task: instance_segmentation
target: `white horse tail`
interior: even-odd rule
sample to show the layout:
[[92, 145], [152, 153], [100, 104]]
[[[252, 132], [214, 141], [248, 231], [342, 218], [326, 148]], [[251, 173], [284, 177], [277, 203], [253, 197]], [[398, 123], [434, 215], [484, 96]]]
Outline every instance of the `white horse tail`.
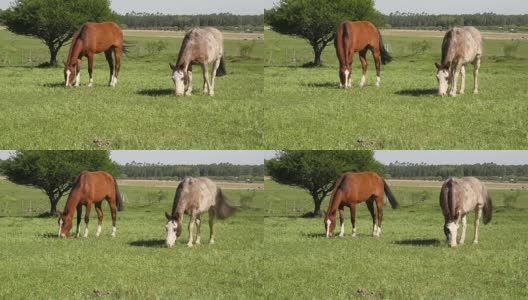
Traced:
[[216, 216], [220, 219], [225, 219], [232, 215], [235, 211], [235, 208], [232, 207], [228, 205], [226, 201], [226, 197], [222, 190], [219, 188], [217, 188], [216, 201], [215, 208], [214, 206]]
[[223, 76], [227, 74], [226, 70], [225, 63], [224, 55], [223, 54], [220, 60], [220, 64], [219, 67], [216, 72], [216, 76], [218, 77]]
[[492, 217], [492, 202], [491, 197], [488, 191], [486, 191], [486, 197], [483, 209], [483, 220], [484, 224], [488, 224], [491, 221]]

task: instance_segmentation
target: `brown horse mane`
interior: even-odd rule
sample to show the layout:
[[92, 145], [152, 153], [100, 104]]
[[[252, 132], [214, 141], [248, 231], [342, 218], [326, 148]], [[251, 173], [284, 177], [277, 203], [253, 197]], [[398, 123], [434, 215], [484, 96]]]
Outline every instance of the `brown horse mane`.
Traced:
[[85, 36], [85, 32], [86, 24], [83, 24], [80, 29], [76, 32], [72, 38], [72, 42], [71, 43], [72, 45], [69, 50], [68, 58], [66, 62], [68, 64], [72, 64], [74, 59], [75, 61], [79, 58], [75, 58], [74, 55], [75, 50], [77, 47], [79, 40], [83, 40]]
[[442, 47], [441, 66], [445, 68], [449, 68], [449, 66], [454, 57], [452, 56], [454, 56], [451, 50], [453, 48], [452, 45], [456, 43], [456, 38], [455, 29], [457, 28], [453, 28], [447, 32], [443, 40], [442, 45]]
[[328, 216], [335, 214], [336, 211], [339, 203], [335, 204], [337, 191], [342, 188], [342, 186], [347, 176], [346, 172], [345, 174], [341, 175], [335, 183], [332, 191], [332, 195], [330, 201], [326, 214]]
[[184, 66], [184, 62], [183, 61], [185, 57], [183, 56], [187, 54], [186, 51], [188, 49], [187, 45], [188, 45], [191, 39], [191, 35], [192, 31], [191, 31], [187, 33], [186, 34], [182, 42], [182, 43], [179, 54], [178, 55], [176, 66], [176, 68], [181, 70]]

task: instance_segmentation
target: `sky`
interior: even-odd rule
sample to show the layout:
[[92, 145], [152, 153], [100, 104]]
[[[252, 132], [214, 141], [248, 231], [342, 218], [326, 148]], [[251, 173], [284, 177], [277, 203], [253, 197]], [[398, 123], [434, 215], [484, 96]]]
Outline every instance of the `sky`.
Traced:
[[[227, 12], [235, 14], [262, 14], [264, 9], [272, 8], [274, 4], [280, 2], [277, 0], [151, 0], [147, 1], [141, 0], [112, 0], [111, 3], [112, 8], [119, 13], [124, 13], [133, 11], [140, 12], [160, 12], [168, 14], [203, 14]], [[437, 14], [443, 13], [450, 14], [454, 14], [492, 12], [499, 14], [528, 14], [528, 0], [462, 0], [423, 0], [419, 1], [399, 0], [375, 0], [375, 7], [383, 13], [388, 14], [395, 11], [406, 12]], [[0, 8], [4, 9], [9, 7], [9, 3], [13, 0], [0, 0]]]
[[[276, 151], [269, 150], [265, 151], [249, 150], [227, 151], [200, 151], [196, 150], [180, 151], [149, 151], [121, 150], [119, 151], [111, 151], [111, 158], [120, 164], [125, 164], [132, 161], [141, 162], [171, 164], [203, 164], [220, 163], [225, 162], [235, 164], [262, 164], [264, 159], [269, 159], [276, 156]], [[405, 162], [435, 164], [468, 164], [492, 162], [498, 164], [508, 165], [515, 164], [528, 164], [528, 151], [443, 151], [438, 150], [426, 151], [419, 150], [415, 151], [384, 150], [382, 151], [375, 151], [375, 158], [384, 164], [389, 164], [395, 162]], [[0, 153], [0, 159], [4, 159], [8, 158], [11, 151], [2, 151]]]

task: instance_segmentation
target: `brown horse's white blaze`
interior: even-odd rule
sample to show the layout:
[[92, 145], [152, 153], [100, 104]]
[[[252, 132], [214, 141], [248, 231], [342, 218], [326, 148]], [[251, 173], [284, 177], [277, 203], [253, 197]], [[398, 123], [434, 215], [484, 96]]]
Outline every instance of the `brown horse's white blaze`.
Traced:
[[454, 248], [457, 244], [457, 234], [460, 222], [462, 222], [462, 230], [459, 244], [464, 244], [465, 240], [467, 224], [466, 214], [474, 210], [476, 210], [474, 244], [478, 243], [478, 228], [482, 214], [484, 217], [484, 224], [490, 223], [492, 216], [492, 205], [491, 198], [486, 188], [477, 178], [471, 177], [465, 177], [461, 178], [450, 178], [443, 183], [440, 194], [440, 205], [444, 218], [444, 232], [449, 246]]
[[372, 52], [376, 68], [376, 86], [379, 87], [380, 83], [380, 63], [385, 64], [390, 62], [392, 58], [386, 50], [384, 46], [380, 31], [371, 23], [366, 21], [359, 21], [355, 22], [345, 21], [338, 26], [335, 39], [334, 44], [339, 62], [339, 67], [340, 87], [345, 89], [352, 87], [352, 82], [351, 77], [354, 52], [358, 52], [363, 72], [359, 87], [363, 87], [366, 81], [367, 65], [366, 55], [369, 49]]
[[[119, 26], [113, 22], [95, 23], [88, 22], [82, 25], [73, 37], [67, 60], [64, 63], [64, 75], [66, 87], [71, 87], [74, 81], [77, 88], [80, 84], [80, 79], [81, 61], [82, 57], [87, 57], [88, 61], [89, 82], [88, 86], [92, 88], [93, 82], [92, 73], [93, 69], [94, 55], [98, 53], [104, 52], [110, 69], [110, 76], [108, 86], [115, 87], [117, 83], [117, 77], [119, 73], [121, 56], [123, 49], [123, 34]], [[115, 62], [112, 57], [112, 53], [115, 57]]]
[[166, 228], [166, 244], [168, 248], [173, 247], [178, 237], [181, 236], [183, 215], [186, 214], [190, 215], [188, 247], [193, 247], [193, 231], [195, 224], [197, 228], [197, 235], [194, 244], [200, 244], [201, 240], [200, 231], [201, 221], [200, 217], [202, 213], [209, 212], [210, 244], [214, 244], [214, 233], [213, 226], [214, 218], [224, 219], [230, 216], [234, 213], [234, 208], [230, 207], [226, 202], [226, 198], [223, 192], [214, 182], [207, 178], [202, 177], [196, 178], [185, 178], [177, 187], [175, 195], [171, 214], [165, 213], [167, 219]]
[[[341, 227], [340, 237], [344, 237], [344, 207], [349, 207], [351, 213], [352, 233], [352, 237], [356, 237], [356, 228], [355, 224], [356, 208], [357, 203], [366, 202], [372, 217], [373, 225], [372, 236], [379, 237], [381, 233], [381, 226], [383, 215], [383, 196], [386, 195], [393, 209], [397, 208], [398, 204], [387, 183], [379, 176], [373, 172], [360, 172], [356, 173], [348, 172], [340, 176], [336, 182], [333, 190], [330, 202], [326, 211], [324, 221], [326, 233], [326, 237], [332, 237], [336, 224], [336, 212], [339, 211]], [[374, 203], [376, 203], [377, 211], [377, 217], [374, 208]]]
[[454, 97], [457, 93], [457, 84], [459, 73], [461, 76], [461, 85], [459, 93], [464, 95], [465, 89], [465, 65], [469, 63], [474, 64], [474, 94], [478, 94], [478, 76], [482, 54], [483, 53], [482, 38], [480, 33], [476, 28], [469, 26], [464, 27], [456, 27], [448, 31], [445, 35], [442, 45], [441, 62], [435, 64], [437, 71], [437, 79], [439, 87], [438, 92], [439, 96], [446, 96], [448, 91], [449, 85], [451, 85], [451, 89], [449, 95]]
[[98, 216], [98, 224], [96, 236], [100, 236], [103, 216], [101, 206], [103, 201], [107, 200], [110, 207], [112, 219], [112, 237], [115, 237], [116, 231], [116, 210], [122, 211], [122, 199], [115, 179], [111, 174], [101, 171], [95, 172], [82, 172], [75, 182], [66, 202], [64, 209], [60, 214], [58, 221], [59, 229], [58, 237], [63, 238], [67, 237], [73, 225], [73, 214], [77, 211], [77, 218], [76, 237], [80, 236], [80, 226], [82, 215], [82, 206], [86, 206], [85, 221], [85, 228], [84, 237], [88, 237], [88, 226], [92, 204], [94, 205]]
[[[190, 96], [192, 93], [192, 64], [198, 64], [202, 66], [204, 82], [203, 89], [204, 94], [214, 96], [215, 76], [222, 76], [226, 74], [224, 56], [224, 49], [223, 36], [221, 32], [215, 28], [211, 27], [194, 28], [187, 32], [183, 40], [176, 64], [169, 64], [172, 71], [172, 77], [175, 87], [175, 93], [178, 97], [183, 95]], [[208, 65], [213, 64], [212, 77], [210, 81]]]

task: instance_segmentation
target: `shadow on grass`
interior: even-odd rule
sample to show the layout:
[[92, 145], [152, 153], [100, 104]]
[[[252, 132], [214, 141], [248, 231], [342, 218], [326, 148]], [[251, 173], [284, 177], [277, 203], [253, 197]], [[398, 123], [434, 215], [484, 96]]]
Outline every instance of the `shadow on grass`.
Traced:
[[45, 233], [37, 234], [38, 237], [42, 238], [59, 239], [58, 234], [57, 232], [53, 233], [47, 232], [49, 233]]
[[139, 240], [130, 242], [129, 245], [139, 247], [147, 247], [158, 248], [165, 247], [165, 240], [159, 239], [153, 239], [149, 240]]
[[437, 239], [408, 239], [410, 240], [405, 240], [395, 241], [395, 244], [401, 245], [414, 246], [439, 246], [441, 245], [441, 241]]
[[48, 83], [42, 84], [43, 87], [50, 88], [58, 88], [60, 87], [65, 88], [65, 83], [63, 82], [58, 82], [54, 83]]
[[327, 88], [338, 89], [338, 84], [335, 82], [319, 82], [315, 83], [304, 83], [303, 85], [310, 88]]
[[417, 97], [422, 96], [427, 96], [439, 94], [437, 89], [405, 89], [396, 92], [397, 95], [408, 96], [413, 96]]
[[311, 238], [326, 238], [326, 234], [324, 233], [302, 233], [303, 238], [304, 237]]
[[137, 92], [136, 93], [143, 96], [153, 96], [151, 97], [164, 96], [173, 95], [174, 93], [174, 89], [159, 88], [157, 89], [146, 89], [140, 90]]

